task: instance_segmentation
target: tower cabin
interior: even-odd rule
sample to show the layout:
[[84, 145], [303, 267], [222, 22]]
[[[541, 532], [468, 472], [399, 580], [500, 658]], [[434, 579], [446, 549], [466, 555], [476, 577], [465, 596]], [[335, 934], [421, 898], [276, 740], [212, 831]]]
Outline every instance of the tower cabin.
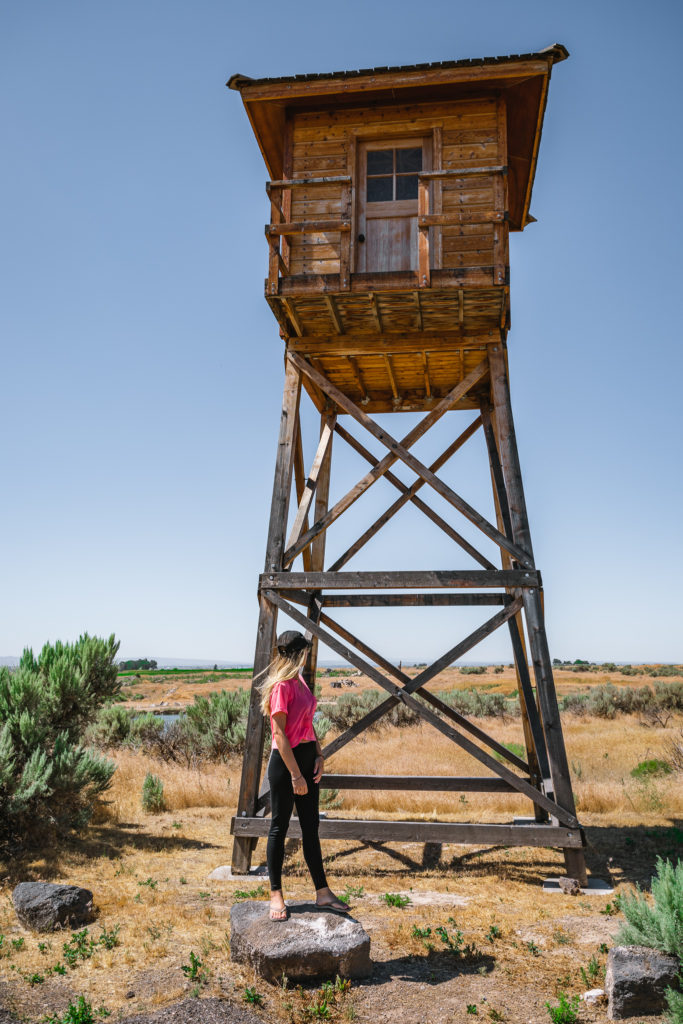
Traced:
[[[559, 43], [542, 51], [523, 55], [266, 79], [233, 75], [227, 85], [240, 93], [269, 173], [270, 223], [265, 227], [269, 256], [265, 294], [287, 346], [320, 369], [333, 384], [368, 412], [428, 410], [480, 361], [482, 347], [505, 339], [510, 320], [508, 234], [531, 223], [530, 201], [552, 66], [569, 55]], [[323, 411], [325, 396], [308, 379], [304, 382], [315, 405]], [[470, 390], [454, 408], [477, 408], [477, 395]]]

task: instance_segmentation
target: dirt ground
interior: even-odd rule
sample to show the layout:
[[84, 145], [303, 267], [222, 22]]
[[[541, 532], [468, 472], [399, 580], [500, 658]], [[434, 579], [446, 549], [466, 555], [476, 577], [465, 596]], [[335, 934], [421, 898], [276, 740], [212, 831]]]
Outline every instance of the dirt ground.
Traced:
[[[480, 1020], [549, 1024], [546, 1002], [601, 986], [608, 947], [623, 919], [611, 894], [570, 896], [542, 891], [543, 879], [565, 873], [560, 851], [519, 848], [479, 848], [450, 845], [323, 841], [330, 886], [340, 893], [350, 892], [351, 912], [370, 934], [373, 976], [353, 984], [324, 1007], [317, 987], [271, 986], [229, 958], [230, 908], [238, 898], [267, 898], [267, 878], [213, 882], [208, 875], [231, 860], [230, 821], [236, 802], [241, 762], [213, 765], [199, 772], [155, 762], [141, 753], [114, 752], [119, 767], [107, 803], [83, 836], [42, 850], [19, 849], [1, 865], [0, 892], [0, 1007], [25, 1021], [40, 1021], [48, 1014], [62, 1014], [81, 997], [116, 1021], [167, 1010], [169, 1024], [186, 1020], [304, 1022], [317, 1019], [424, 1024]], [[589, 873], [613, 884], [617, 895], [651, 879], [657, 855], [683, 856], [683, 808], [679, 776], [644, 782], [630, 777], [630, 769], [645, 758], [663, 756], [667, 743], [681, 732], [683, 716], [677, 715], [663, 728], [642, 725], [634, 715], [609, 721], [565, 716], [565, 730], [580, 817], [586, 829]], [[87, 931], [97, 945], [62, 976], [47, 970], [64, 960], [63, 945], [71, 933], [33, 934], [19, 926], [10, 901], [13, 885], [32, 878], [79, 884], [93, 891], [98, 916]], [[468, 794], [465, 802], [449, 794], [379, 793], [347, 792], [329, 815], [449, 820], [509, 821], [513, 814], [530, 810], [518, 796]], [[422, 773], [425, 744], [429, 743], [430, 773], [473, 774], [445, 738], [418, 726], [400, 730], [386, 729], [340, 751], [329, 770], [375, 771], [378, 761], [397, 773]], [[299, 844], [289, 840], [285, 865], [285, 898], [304, 899], [313, 895]], [[163, 778], [169, 810], [152, 816], [140, 810], [139, 796], [143, 777], [151, 769]], [[509, 692], [515, 684], [511, 670], [472, 678], [454, 673], [443, 685], [485, 685]], [[487, 719], [481, 723], [504, 743], [517, 736], [520, 723]], [[584, 680], [568, 673], [557, 680], [560, 693], [605, 681], [598, 673]], [[580, 1005], [581, 1024], [606, 1021], [606, 1007]], [[472, 949], [463, 957], [449, 947], [459, 930]], [[410, 900], [402, 907], [386, 905], [384, 894], [402, 894]], [[193, 685], [207, 693], [211, 685], [180, 683], [183, 701], [190, 699]], [[118, 929], [117, 943], [106, 949], [98, 940]], [[259, 839], [253, 863], [265, 860], [265, 842]], [[323, 700], [338, 694], [323, 677]], [[198, 1012], [178, 1008], [183, 999]], [[650, 682], [639, 677], [623, 684]]]

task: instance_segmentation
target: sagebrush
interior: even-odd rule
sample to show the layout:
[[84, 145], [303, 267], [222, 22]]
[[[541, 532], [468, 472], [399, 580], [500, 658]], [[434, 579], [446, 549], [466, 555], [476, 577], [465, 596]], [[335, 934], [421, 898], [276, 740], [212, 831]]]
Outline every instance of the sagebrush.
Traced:
[[0, 668], [0, 839], [25, 838], [52, 826], [60, 829], [81, 828], [90, 820], [96, 798], [109, 787], [116, 766], [84, 745], [84, 733], [105, 701], [113, 698], [119, 691], [115, 658], [119, 645], [113, 634], [106, 640], [84, 634], [73, 644], [46, 644], [36, 660], [31, 649], [25, 649], [17, 669]]

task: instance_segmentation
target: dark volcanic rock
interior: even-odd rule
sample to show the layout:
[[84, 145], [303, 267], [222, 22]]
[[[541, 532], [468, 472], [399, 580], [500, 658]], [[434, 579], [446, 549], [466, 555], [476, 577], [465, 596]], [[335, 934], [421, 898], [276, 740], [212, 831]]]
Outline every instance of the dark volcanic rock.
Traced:
[[312, 902], [296, 901], [288, 904], [290, 915], [287, 921], [271, 921], [269, 917], [269, 903], [261, 901], [243, 901], [232, 906], [231, 913], [231, 957], [235, 962], [248, 963], [265, 979], [272, 982], [279, 981], [283, 973], [294, 982], [320, 978], [333, 978], [337, 974], [349, 978], [362, 977], [371, 973], [370, 938], [361, 925], [347, 914], [317, 908]]
[[559, 888], [566, 894], [571, 895], [579, 895], [581, 892], [581, 886], [576, 878], [562, 877], [558, 879]]
[[57, 884], [45, 882], [22, 882], [17, 885], [12, 895], [15, 910], [20, 921], [26, 927], [39, 931], [51, 931], [59, 927], [77, 927], [92, 920], [94, 914], [92, 892], [78, 886]]
[[645, 947], [637, 946], [617, 946], [610, 950], [606, 967], [605, 990], [609, 1000], [608, 1015], [613, 1019], [660, 1014], [666, 1007], [665, 991], [669, 987], [677, 988], [680, 967], [677, 958]]

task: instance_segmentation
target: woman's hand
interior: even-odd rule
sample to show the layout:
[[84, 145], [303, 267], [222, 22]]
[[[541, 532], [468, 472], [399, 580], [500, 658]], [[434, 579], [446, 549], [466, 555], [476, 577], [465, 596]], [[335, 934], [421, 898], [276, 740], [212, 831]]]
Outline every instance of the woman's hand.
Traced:
[[297, 778], [293, 778], [292, 782], [294, 794], [297, 795], [306, 795], [308, 791], [307, 784], [305, 779], [302, 774]]
[[320, 782], [323, 773], [324, 763], [324, 759], [322, 755], [318, 755], [315, 760], [314, 764], [313, 775], [313, 780], [316, 784]]

